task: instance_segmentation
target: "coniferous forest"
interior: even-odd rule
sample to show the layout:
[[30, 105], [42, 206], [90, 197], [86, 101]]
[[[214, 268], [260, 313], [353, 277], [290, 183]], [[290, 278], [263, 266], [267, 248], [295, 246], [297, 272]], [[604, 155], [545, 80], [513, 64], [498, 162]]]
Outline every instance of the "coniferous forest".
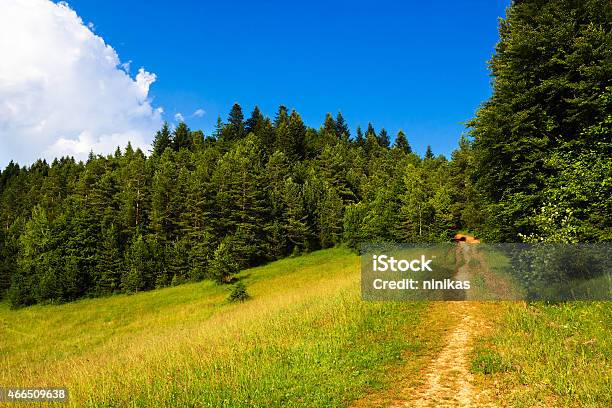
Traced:
[[236, 103], [212, 135], [190, 129], [185, 122], [171, 128], [167, 123], [154, 136], [152, 152], [144, 152], [129, 146], [105, 157], [92, 152], [85, 163], [66, 157], [24, 166], [11, 162], [0, 174], [0, 292], [14, 307], [43, 302], [64, 302], [82, 297], [134, 292], [205, 279], [225, 283], [245, 267], [340, 244], [355, 248], [362, 242], [448, 242], [457, 231], [474, 231], [490, 242], [612, 242], [612, 83], [610, 5], [602, 1], [532, 1], [515, 1], [500, 27], [500, 41], [490, 62], [493, 96], [481, 106], [449, 159], [428, 149], [422, 158], [411, 150], [409, 131], [391, 135], [383, 128], [349, 129], [341, 113], [327, 115], [319, 128], [306, 127], [298, 112], [281, 105], [271, 118], [256, 108], [248, 114]]

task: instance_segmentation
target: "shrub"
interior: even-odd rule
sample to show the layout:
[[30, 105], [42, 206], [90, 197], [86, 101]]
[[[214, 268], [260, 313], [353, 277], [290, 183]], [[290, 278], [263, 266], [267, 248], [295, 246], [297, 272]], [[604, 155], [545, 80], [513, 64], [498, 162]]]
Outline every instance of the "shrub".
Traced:
[[231, 302], [236, 302], [243, 301], [247, 300], [250, 296], [247, 292], [246, 287], [243, 283], [239, 281], [234, 285], [233, 286], [229, 296], [228, 299]]

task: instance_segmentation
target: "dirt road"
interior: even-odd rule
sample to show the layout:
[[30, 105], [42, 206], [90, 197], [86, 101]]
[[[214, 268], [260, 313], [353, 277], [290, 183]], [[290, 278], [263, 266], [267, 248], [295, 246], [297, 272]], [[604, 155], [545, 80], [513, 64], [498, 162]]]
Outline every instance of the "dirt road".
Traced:
[[[474, 384], [473, 376], [470, 371], [470, 356], [475, 340], [489, 329], [486, 316], [491, 307], [483, 302], [467, 301], [448, 301], [432, 303], [429, 319], [434, 326], [442, 315], [451, 322], [445, 333], [443, 344], [439, 352], [426, 366], [419, 379], [407, 379], [405, 384], [398, 384], [393, 392], [389, 391], [393, 398], [377, 397], [362, 401], [354, 406], [382, 406], [394, 408], [405, 407], [423, 408], [428, 407], [464, 407], [483, 408], [496, 407], [490, 394], [485, 390], [478, 389]], [[457, 243], [457, 251], [465, 260], [455, 273], [455, 279], [463, 280], [470, 277], [468, 261], [473, 249], [472, 244]]]

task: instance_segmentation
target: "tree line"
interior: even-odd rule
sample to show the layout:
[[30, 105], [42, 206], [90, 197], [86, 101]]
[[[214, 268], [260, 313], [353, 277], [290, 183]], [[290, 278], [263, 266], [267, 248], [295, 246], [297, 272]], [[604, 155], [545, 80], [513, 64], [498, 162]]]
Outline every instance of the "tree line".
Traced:
[[14, 305], [61, 301], [120, 292], [135, 292], [204, 278], [226, 283], [241, 269], [291, 255], [346, 243], [354, 247], [363, 241], [447, 241], [454, 230], [466, 227], [477, 212], [466, 203], [469, 144], [465, 139], [451, 161], [433, 155], [430, 148], [423, 159], [414, 154], [403, 132], [397, 134], [393, 146], [384, 128], [377, 132], [372, 125], [352, 137], [342, 115], [328, 115], [319, 129], [307, 128], [298, 113], [281, 106], [272, 121], [255, 108], [245, 121], [241, 106], [235, 103], [225, 122], [219, 122], [216, 132], [206, 137], [201, 131], [191, 131], [184, 122], [172, 129], [166, 123], [156, 134], [151, 155], [129, 146], [108, 156], [90, 155], [85, 164], [66, 157], [48, 163], [41, 159], [26, 169], [12, 163], [0, 174], [2, 263], [0, 287]]

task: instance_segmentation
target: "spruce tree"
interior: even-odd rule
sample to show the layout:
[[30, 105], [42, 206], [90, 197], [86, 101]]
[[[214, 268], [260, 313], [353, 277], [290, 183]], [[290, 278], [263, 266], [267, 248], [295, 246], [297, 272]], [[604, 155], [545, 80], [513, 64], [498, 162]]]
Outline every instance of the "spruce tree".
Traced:
[[13, 239], [4, 228], [0, 228], [0, 300], [4, 297], [7, 290], [10, 286], [12, 273], [16, 269], [15, 258], [16, 252], [13, 246]]
[[321, 247], [325, 248], [332, 247], [341, 242], [342, 232], [343, 208], [343, 202], [341, 198], [333, 187], [327, 186], [324, 191], [323, 197], [319, 205], [318, 212], [319, 240]]
[[32, 214], [30, 219], [26, 224], [23, 233], [19, 239], [19, 256], [16, 269], [12, 276], [11, 286], [8, 293], [8, 297], [10, 302], [13, 307], [25, 306], [33, 304], [41, 300], [40, 295], [40, 290], [41, 274], [47, 272], [54, 273], [54, 270], [46, 270], [40, 266], [44, 266], [44, 255], [51, 247], [52, 234], [51, 227], [45, 211], [39, 204], [32, 209]]
[[433, 160], [435, 157], [432, 150], [430, 145], [427, 145], [426, 154], [425, 152], [424, 159], [427, 160]]
[[334, 139], [338, 139], [337, 126], [336, 122], [333, 117], [330, 113], [327, 113], [325, 119], [323, 126], [322, 131], [334, 136]]
[[356, 146], [361, 147], [365, 146], [365, 140], [362, 132], [361, 127], [358, 126], [356, 132], [356, 137], [354, 142]]
[[[580, 230], [584, 228], [599, 230], [602, 226], [595, 226], [588, 219], [592, 213], [602, 211], [593, 207], [587, 211], [583, 204], [598, 202], [596, 195], [584, 201], [577, 197], [570, 199], [559, 182], [568, 167], [576, 162], [591, 163], [609, 159], [612, 151], [612, 132], [610, 118], [610, 79], [611, 75], [610, 18], [610, 2], [595, 0], [574, 1], [554, 0], [549, 1], [526, 0], [513, 2], [499, 26], [499, 41], [489, 65], [493, 79], [493, 92], [491, 97], [478, 111], [474, 120], [470, 123], [474, 144], [477, 187], [484, 195], [487, 206], [489, 239], [513, 242], [538, 232], [536, 215], [552, 207], [551, 214], [572, 212], [574, 227]], [[554, 221], [560, 230], [562, 217]], [[592, 234], [581, 239], [596, 239]], [[575, 204], [567, 204], [575, 199]]]
[[172, 282], [177, 283], [181, 283], [186, 282], [189, 278], [190, 273], [189, 260], [189, 255], [190, 251], [187, 243], [185, 239], [177, 239], [167, 244], [166, 251], [166, 265], [169, 276], [172, 276]]
[[178, 173], [174, 159], [174, 152], [170, 150], [166, 150], [160, 159], [152, 181], [151, 192], [151, 228], [159, 237], [162, 242], [172, 241], [177, 235], [180, 229], [180, 215], [183, 209], [184, 202], [183, 198], [179, 195], [179, 189], [177, 183], [178, 177]]
[[184, 148], [189, 150], [192, 146], [192, 140], [188, 126], [184, 122], [180, 122], [173, 133], [173, 138], [172, 142], [174, 150], [177, 151]]
[[210, 262], [210, 270], [211, 276], [218, 284], [230, 283], [234, 277], [240, 270], [240, 268], [234, 257], [232, 250], [233, 244], [233, 238], [230, 236], [226, 236], [217, 247]]
[[350, 131], [341, 112], [338, 112], [337, 116], [336, 117], [336, 134], [338, 135], [339, 139], [347, 143], [350, 139]]
[[291, 160], [301, 160], [304, 156], [305, 140], [306, 128], [299, 114], [294, 109], [289, 118], [286, 132], [282, 134], [285, 137], [278, 141], [280, 150]]
[[98, 260], [94, 277], [95, 292], [100, 293], [112, 293], [119, 290], [121, 286], [121, 277], [123, 270], [123, 266], [118, 234], [113, 224], [102, 232], [102, 239], [98, 256]]
[[382, 128], [379, 133], [378, 137], [379, 143], [380, 146], [387, 149], [390, 147], [390, 140], [387, 131], [383, 128]]
[[154, 287], [154, 272], [151, 268], [151, 257], [147, 246], [142, 235], [138, 234], [133, 239], [125, 255], [125, 270], [122, 276], [122, 289], [129, 293], [136, 292], [143, 290], [149, 289]]
[[274, 125], [275, 129], [278, 129], [281, 124], [288, 122], [288, 117], [289, 119], [287, 107], [283, 105], [280, 105], [277, 111], [274, 121]]
[[246, 120], [245, 125], [245, 130], [247, 134], [250, 133], [259, 134], [264, 126], [265, 119], [258, 106], [255, 106], [251, 114], [250, 118]]
[[394, 143], [394, 148], [404, 153], [408, 154], [412, 152], [412, 150], [407, 140], [406, 136], [402, 130], [399, 130]]
[[223, 128], [221, 140], [227, 143], [231, 143], [241, 139], [246, 135], [245, 130], [244, 115], [241, 107], [238, 103], [234, 103], [230, 112], [228, 116], [228, 121], [227, 125]]
[[161, 156], [165, 149], [172, 146], [171, 132], [170, 131], [168, 122], [164, 122], [162, 128], [156, 133], [155, 138], [153, 144], [153, 154], [157, 156]]
[[377, 152], [380, 147], [378, 137], [371, 123], [369, 123], [368, 128], [365, 135], [365, 152], [368, 157]]
[[284, 230], [288, 240], [294, 253], [300, 253], [308, 248], [308, 242], [310, 234], [310, 230], [307, 221], [307, 213], [304, 204], [303, 194], [299, 185], [290, 178], [285, 181], [284, 194], [283, 199], [285, 206]]

